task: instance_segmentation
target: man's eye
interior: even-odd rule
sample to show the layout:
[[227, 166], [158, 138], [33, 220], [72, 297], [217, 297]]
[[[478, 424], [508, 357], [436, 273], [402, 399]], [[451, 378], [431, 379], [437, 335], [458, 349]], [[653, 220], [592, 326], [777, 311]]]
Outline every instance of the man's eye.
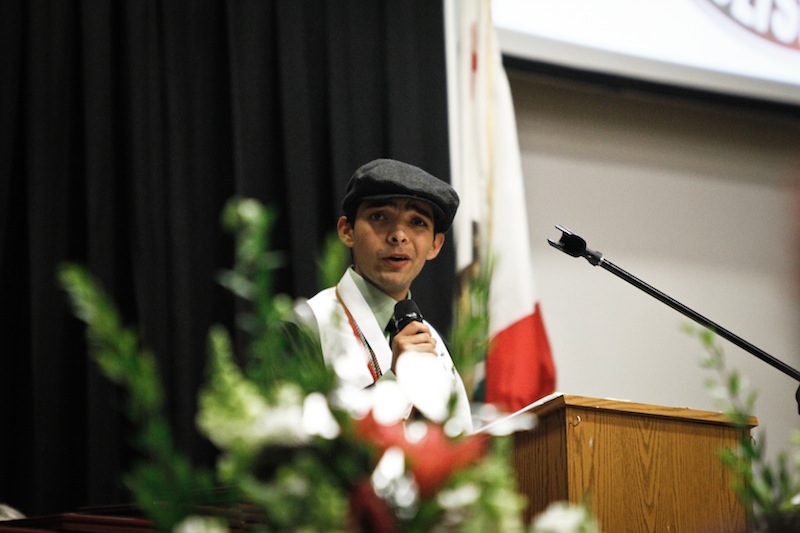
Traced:
[[369, 219], [375, 221], [380, 221], [385, 219], [385, 215], [382, 213], [378, 212], [374, 212], [369, 215]]
[[418, 218], [416, 219], [414, 219], [413, 223], [417, 226], [422, 227], [426, 227], [428, 226], [428, 222], [424, 219]]

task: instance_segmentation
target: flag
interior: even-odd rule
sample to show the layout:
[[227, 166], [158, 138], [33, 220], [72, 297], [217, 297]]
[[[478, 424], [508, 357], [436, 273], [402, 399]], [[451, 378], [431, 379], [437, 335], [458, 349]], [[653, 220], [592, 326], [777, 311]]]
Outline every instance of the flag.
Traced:
[[454, 225], [456, 252], [456, 267], [459, 273], [477, 264], [484, 269], [486, 260], [493, 262], [489, 298], [489, 325], [490, 345], [484, 368], [484, 400], [513, 412], [554, 391], [555, 369], [534, 281], [530, 248], [525, 191], [513, 103], [492, 20], [490, 0], [445, 0], [447, 49], [448, 94], [452, 183], [462, 200]]

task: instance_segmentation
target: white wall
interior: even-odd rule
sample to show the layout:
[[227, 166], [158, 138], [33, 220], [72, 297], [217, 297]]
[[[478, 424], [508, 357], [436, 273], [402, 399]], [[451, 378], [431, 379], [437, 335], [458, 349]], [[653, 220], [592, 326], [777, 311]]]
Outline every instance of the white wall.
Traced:
[[[526, 73], [509, 72], [516, 109], [528, 201], [535, 273], [558, 374], [558, 390], [572, 394], [623, 399], [645, 403], [716, 410], [703, 384], [711, 374], [699, 366], [704, 354], [698, 342], [681, 331], [681, 324], [690, 320], [603, 269], [562, 253], [547, 244], [547, 238], [559, 239], [558, 223], [585, 238], [590, 248], [603, 252], [608, 260], [792, 366], [800, 370], [800, 252], [797, 220], [800, 208], [793, 184], [800, 175], [800, 121], [639, 94], [628, 93], [539, 78]], [[759, 391], [757, 438], [768, 437], [770, 456], [790, 448], [789, 431], [800, 427], [795, 394], [798, 383], [725, 340], [721, 340], [730, 365], [739, 368]]]

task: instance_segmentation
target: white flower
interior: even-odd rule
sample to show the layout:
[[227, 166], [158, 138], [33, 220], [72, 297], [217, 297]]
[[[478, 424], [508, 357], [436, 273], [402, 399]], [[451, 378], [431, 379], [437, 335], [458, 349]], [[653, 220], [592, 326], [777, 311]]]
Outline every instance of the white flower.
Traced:
[[385, 491], [390, 485], [405, 474], [405, 457], [403, 452], [400, 448], [392, 447], [385, 451], [373, 472], [371, 478], [373, 486], [378, 493]]
[[531, 430], [537, 426], [537, 416], [529, 412], [519, 412], [507, 415], [498, 411], [491, 404], [486, 404], [481, 409], [479, 415], [482, 420], [489, 421], [479, 431], [487, 433], [496, 436], [503, 436], [510, 435], [516, 432]]
[[442, 490], [437, 497], [437, 501], [442, 508], [447, 509], [451, 509], [467, 507], [477, 501], [480, 496], [480, 489], [475, 483], [467, 483], [455, 489], [449, 490]]
[[333, 439], [339, 436], [340, 432], [340, 428], [333, 416], [331, 412], [326, 398], [320, 393], [311, 393], [305, 399], [303, 405], [302, 425], [305, 432], [310, 435], [317, 435], [327, 439]]
[[335, 391], [332, 403], [337, 407], [347, 412], [352, 417], [358, 419], [362, 418], [372, 411], [375, 420], [384, 425], [388, 425], [402, 421], [407, 417], [411, 409], [411, 405], [408, 399], [401, 389], [396, 381], [389, 379], [382, 379], [373, 386], [366, 389], [347, 385], [342, 385]]
[[310, 435], [305, 432], [301, 423], [303, 413], [301, 389], [293, 384], [283, 385], [278, 392], [277, 406], [270, 406], [252, 382], [242, 381], [230, 390], [231, 394], [225, 405], [208, 403], [198, 415], [198, 425], [215, 445], [223, 450], [236, 446], [255, 448], [271, 444], [299, 445], [309, 441]]
[[174, 527], [173, 533], [228, 533], [228, 526], [221, 520], [215, 518], [192, 515], [187, 517], [181, 522]]
[[224, 397], [208, 396], [198, 416], [198, 425], [215, 445], [221, 449], [240, 447], [256, 449], [269, 445], [286, 445], [293, 446], [308, 443], [314, 435], [332, 440], [340, 435], [340, 429], [331, 412], [325, 397], [319, 393], [313, 393], [304, 398], [299, 386], [290, 382], [278, 387], [275, 404], [268, 403], [253, 382], [241, 379], [228, 389]]
[[397, 382], [405, 395], [418, 410], [430, 420], [437, 423], [444, 423], [448, 417], [448, 404], [453, 390], [452, 379], [437, 357], [427, 354], [415, 352], [406, 352], [398, 359], [396, 367]]
[[411, 410], [411, 404], [402, 389], [396, 381], [388, 380], [382, 380], [370, 388], [371, 392], [372, 411], [375, 419], [379, 424], [390, 425], [402, 421], [408, 416]]
[[[439, 359], [429, 354], [407, 352], [398, 360], [396, 372], [393, 380], [391, 374], [376, 382], [374, 386], [367, 388], [348, 386], [348, 379], [340, 379], [340, 386], [335, 393], [333, 403], [338, 407], [348, 412], [353, 418], [362, 418], [372, 411], [375, 420], [381, 424], [388, 425], [405, 420], [411, 412], [412, 405], [418, 409], [427, 419], [440, 424], [447, 423], [449, 414], [448, 408], [453, 389], [453, 381], [451, 373], [444, 367]], [[343, 358], [334, 363], [337, 375], [341, 378], [348, 376], [351, 369], [348, 360]], [[451, 423], [453, 435], [463, 433], [464, 428]], [[359, 361], [358, 372], [363, 373], [363, 363]]]
[[371, 483], [375, 493], [395, 507], [400, 516], [413, 513], [419, 497], [419, 490], [413, 477], [406, 469], [404, 452], [399, 448], [391, 447], [385, 451], [371, 476]]
[[263, 211], [259, 202], [252, 199], [242, 199], [237, 206], [237, 212], [241, 219], [250, 224], [257, 222]]
[[575, 505], [564, 502], [554, 502], [541, 514], [535, 519], [531, 533], [600, 533], [599, 527], [596, 521], [584, 506]]

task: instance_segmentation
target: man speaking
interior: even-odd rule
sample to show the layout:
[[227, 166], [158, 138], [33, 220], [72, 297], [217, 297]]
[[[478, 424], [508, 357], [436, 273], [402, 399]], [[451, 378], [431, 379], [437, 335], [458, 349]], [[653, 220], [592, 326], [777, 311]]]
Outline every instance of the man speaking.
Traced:
[[[337, 375], [349, 385], [365, 388], [383, 379], [415, 380], [445, 388], [457, 398], [454, 417], [468, 433], [472, 427], [469, 403], [465, 388], [441, 336], [422, 316], [411, 299], [411, 285], [429, 260], [435, 259], [441, 250], [459, 204], [458, 195], [450, 185], [415, 166], [391, 159], [377, 159], [357, 169], [347, 184], [342, 206], [344, 214], [338, 219], [337, 230], [340, 241], [351, 250], [352, 263], [336, 286], [323, 290], [298, 308], [298, 315], [319, 337], [325, 363], [337, 370]], [[430, 356], [424, 376], [404, 375], [403, 356], [412, 352]]]

